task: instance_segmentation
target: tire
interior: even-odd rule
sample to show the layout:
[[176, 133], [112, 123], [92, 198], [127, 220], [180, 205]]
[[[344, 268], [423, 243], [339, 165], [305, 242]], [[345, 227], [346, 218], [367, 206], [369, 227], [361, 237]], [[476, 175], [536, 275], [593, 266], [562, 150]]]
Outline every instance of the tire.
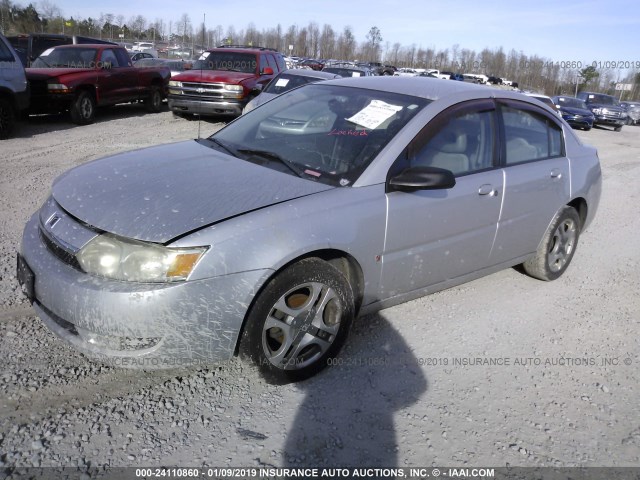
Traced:
[[622, 130], [622, 126], [616, 126], [618, 127], [614, 127], [614, 131], [619, 132]]
[[310, 258], [291, 265], [269, 281], [250, 309], [240, 343], [240, 356], [253, 362], [267, 381], [274, 384], [284, 384], [307, 379], [322, 370], [339, 351], [347, 337], [355, 312], [353, 292], [347, 280], [336, 268], [318, 258]]
[[523, 263], [524, 271], [529, 275], [540, 280], [549, 281], [559, 278], [567, 269], [572, 259], [578, 244], [581, 226], [581, 222], [578, 213], [573, 207], [565, 206], [559, 211], [547, 230], [541, 242], [535, 255]]
[[71, 119], [73, 123], [80, 125], [87, 125], [93, 123], [95, 118], [96, 103], [93, 94], [87, 91], [80, 91], [77, 95], [72, 104], [70, 110]]
[[10, 136], [14, 129], [15, 123], [15, 113], [12, 105], [9, 100], [4, 98], [0, 98], [0, 139], [5, 139]]
[[593, 128], [589, 126], [588, 126], [586, 127], [584, 127], [584, 131], [589, 131]]
[[162, 94], [160, 88], [155, 85], [150, 86], [149, 96], [144, 100], [145, 106], [147, 111], [151, 113], [159, 113], [162, 109]]

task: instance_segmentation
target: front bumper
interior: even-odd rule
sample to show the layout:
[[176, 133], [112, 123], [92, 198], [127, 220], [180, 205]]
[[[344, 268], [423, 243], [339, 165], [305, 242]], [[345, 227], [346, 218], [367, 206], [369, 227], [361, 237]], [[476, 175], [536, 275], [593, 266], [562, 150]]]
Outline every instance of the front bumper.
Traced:
[[41, 240], [38, 213], [26, 224], [22, 242], [21, 255], [33, 276], [31, 301], [39, 317], [57, 335], [73, 347], [95, 359], [115, 366], [149, 368], [171, 368], [188, 365], [213, 363], [227, 360], [233, 356], [240, 331], [247, 310], [258, 288], [271, 274], [272, 270], [259, 270], [221, 276], [202, 280], [163, 284], [120, 282], [86, 274], [60, 259]]
[[622, 126], [626, 124], [626, 118], [615, 117], [607, 115], [595, 115], [594, 124], [601, 125], [616, 126]]
[[568, 123], [573, 127], [584, 128], [592, 128], [594, 121], [594, 117], [587, 117], [579, 115], [567, 114], [563, 114], [562, 116], [564, 120]]
[[170, 110], [177, 113], [205, 115], [212, 116], [231, 116], [236, 117], [241, 115], [246, 102], [221, 100], [191, 99], [169, 94], [168, 99], [168, 105]]

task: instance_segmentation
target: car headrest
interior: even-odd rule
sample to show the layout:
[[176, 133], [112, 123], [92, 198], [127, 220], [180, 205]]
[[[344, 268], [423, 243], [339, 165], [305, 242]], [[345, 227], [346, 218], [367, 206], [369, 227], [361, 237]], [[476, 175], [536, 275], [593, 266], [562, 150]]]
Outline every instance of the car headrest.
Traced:
[[445, 153], [465, 153], [467, 148], [467, 135], [463, 131], [447, 130], [436, 137], [434, 146], [436, 150]]

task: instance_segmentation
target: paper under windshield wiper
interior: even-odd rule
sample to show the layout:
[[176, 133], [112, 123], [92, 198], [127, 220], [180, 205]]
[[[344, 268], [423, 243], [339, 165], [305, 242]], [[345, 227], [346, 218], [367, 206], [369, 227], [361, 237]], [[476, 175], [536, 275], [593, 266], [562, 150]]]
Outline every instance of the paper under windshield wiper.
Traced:
[[285, 159], [276, 153], [264, 150], [242, 149], [238, 149], [238, 152], [250, 155], [254, 155], [273, 160], [277, 161], [284, 165], [299, 177], [303, 178], [304, 172], [299, 169], [291, 162]]

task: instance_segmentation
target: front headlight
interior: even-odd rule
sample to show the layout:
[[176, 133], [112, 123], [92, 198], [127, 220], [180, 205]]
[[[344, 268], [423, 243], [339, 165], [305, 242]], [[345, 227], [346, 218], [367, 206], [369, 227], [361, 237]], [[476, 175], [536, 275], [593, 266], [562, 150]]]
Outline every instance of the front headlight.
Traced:
[[592, 111], [594, 115], [599, 115], [603, 114], [603, 109], [601, 108], [594, 108]]
[[181, 88], [182, 86], [182, 82], [178, 81], [170, 80], [168, 85], [170, 86], [168, 87], [177, 87]]
[[67, 93], [71, 90], [69, 87], [63, 84], [55, 83], [49, 83], [47, 86], [48, 91], [52, 93]]
[[82, 269], [87, 273], [103, 276], [111, 279], [138, 282], [168, 282], [183, 281], [187, 279], [199, 260], [206, 251], [208, 247], [186, 248], [173, 248], [145, 242], [123, 239], [111, 234], [102, 234], [89, 242], [75, 255]]

